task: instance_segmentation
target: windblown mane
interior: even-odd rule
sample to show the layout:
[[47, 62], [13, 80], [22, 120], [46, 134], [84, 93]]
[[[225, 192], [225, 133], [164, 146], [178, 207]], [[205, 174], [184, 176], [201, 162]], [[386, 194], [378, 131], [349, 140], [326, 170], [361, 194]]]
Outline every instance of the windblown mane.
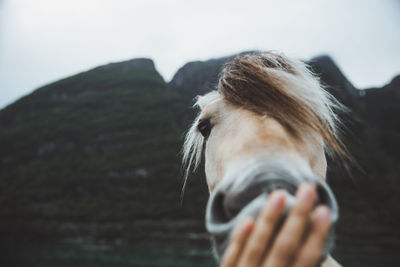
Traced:
[[[201, 109], [208, 104], [219, 99], [222, 99], [234, 105], [251, 111], [261, 115], [267, 115], [276, 119], [296, 137], [301, 138], [303, 133], [315, 133], [321, 136], [327, 154], [348, 157], [345, 149], [337, 134], [339, 120], [334, 110], [343, 108], [321, 85], [318, 78], [311, 72], [306, 64], [300, 61], [287, 58], [283, 55], [272, 52], [264, 52], [238, 56], [233, 60], [227, 63], [221, 72], [217, 90], [197, 99], [195, 106]], [[186, 136], [183, 148], [183, 163], [186, 167], [185, 182], [192, 166], [194, 171], [198, 166], [201, 160], [204, 143], [204, 139], [197, 130], [197, 125], [199, 118], [196, 118]]]

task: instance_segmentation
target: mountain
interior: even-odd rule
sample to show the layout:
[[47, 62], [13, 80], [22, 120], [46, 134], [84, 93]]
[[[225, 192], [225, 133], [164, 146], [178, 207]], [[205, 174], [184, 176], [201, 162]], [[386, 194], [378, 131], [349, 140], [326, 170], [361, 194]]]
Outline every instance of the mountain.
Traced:
[[[0, 111], [0, 231], [1, 261], [4, 266], [110, 266], [213, 266], [208, 238], [204, 231], [203, 215], [208, 193], [201, 171], [190, 179], [182, 203], [180, 199], [182, 180], [180, 153], [184, 133], [195, 113], [191, 108], [193, 97], [215, 88], [221, 66], [233, 56], [203, 61], [190, 62], [180, 68], [169, 83], [165, 82], [150, 59], [141, 58], [102, 66], [53, 83], [38, 89]], [[359, 90], [352, 85], [329, 56], [318, 56], [308, 62], [330, 92], [352, 111], [340, 114], [345, 122], [344, 141], [361, 168], [348, 164], [339, 164], [334, 160], [330, 160], [328, 179], [338, 197], [341, 208], [341, 220], [337, 228], [337, 248], [334, 254], [347, 266], [395, 266], [400, 237], [397, 227], [400, 216], [396, 205], [399, 200], [400, 125], [399, 118], [400, 75], [384, 87]]]
[[[204, 94], [210, 91], [215, 89], [218, 82], [218, 75], [224, 64], [235, 57], [235, 55], [220, 58], [212, 59], [205, 61], [198, 61], [188, 62], [177, 71], [170, 82], [170, 86], [176, 89], [182, 95], [190, 98], [194, 98], [195, 96]], [[237, 54], [240, 55], [253, 52], [252, 51], [248, 51]]]
[[[203, 232], [202, 216], [197, 207], [204, 206], [205, 197], [180, 204], [180, 193], [182, 181], [179, 153], [183, 134], [186, 124], [180, 119], [187, 109], [187, 105], [178, 92], [165, 83], [150, 59], [136, 59], [102, 66], [59, 81], [41, 88], [0, 111], [0, 211], [1, 217], [0, 228], [2, 260], [9, 259], [3, 266], [34, 264], [46, 266], [43, 261], [50, 261], [53, 255], [47, 255], [36, 263], [37, 254], [42, 255], [43, 251], [38, 249], [43, 242], [63, 242], [58, 245], [55, 254], [70, 248], [65, 245], [76, 244], [80, 249], [94, 249], [103, 242], [129, 242], [138, 245], [144, 239], [149, 242], [158, 237], [179, 239], [190, 231]], [[206, 195], [206, 188], [194, 186], [186, 193], [200, 195], [199, 190]]]
[[193, 97], [197, 95], [201, 95], [206, 93], [214, 89], [218, 81], [218, 74], [221, 69], [221, 66], [230, 59], [233, 57], [226, 57], [218, 59], [213, 59], [206, 61], [200, 61], [190, 62], [186, 64], [178, 70], [171, 80], [170, 85], [175, 88], [183, 95]]

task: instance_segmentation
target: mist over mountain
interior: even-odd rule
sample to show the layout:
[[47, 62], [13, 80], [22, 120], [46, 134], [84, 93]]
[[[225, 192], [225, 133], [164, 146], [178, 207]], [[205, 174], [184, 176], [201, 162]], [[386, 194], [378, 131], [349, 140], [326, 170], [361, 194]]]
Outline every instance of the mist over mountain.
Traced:
[[[222, 64], [234, 56], [204, 61], [189, 62], [180, 68], [168, 84], [154, 67], [152, 60], [144, 58], [109, 64], [75, 75], [40, 88], [0, 111], [0, 227], [2, 259], [11, 266], [31, 265], [36, 266], [70, 266], [72, 261], [83, 266], [101, 264], [119, 266], [212, 266], [213, 262], [203, 224], [203, 216], [208, 191], [201, 171], [190, 178], [182, 205], [180, 199], [182, 180], [180, 153], [184, 133], [195, 113], [191, 108], [194, 96], [214, 90]], [[337, 247], [334, 254], [346, 266], [393, 266], [398, 258], [396, 250], [400, 245], [400, 231], [397, 226], [400, 219], [398, 207], [400, 184], [400, 120], [400, 76], [395, 77], [385, 87], [360, 90], [352, 85], [329, 56], [323, 55], [307, 61], [320, 78], [327, 90], [351, 110], [340, 114], [345, 124], [343, 138], [350, 152], [362, 168], [330, 160], [327, 178], [340, 202], [341, 218], [337, 230]]]

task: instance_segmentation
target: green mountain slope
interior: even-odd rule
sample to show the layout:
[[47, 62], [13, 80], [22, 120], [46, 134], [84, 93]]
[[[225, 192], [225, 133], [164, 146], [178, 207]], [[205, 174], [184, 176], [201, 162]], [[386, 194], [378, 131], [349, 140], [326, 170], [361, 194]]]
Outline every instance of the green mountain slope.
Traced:
[[[192, 231], [202, 232], [202, 209], [205, 197], [180, 204], [180, 191], [182, 184], [179, 153], [185, 126], [182, 117], [188, 106], [178, 93], [169, 87], [155, 69], [152, 61], [147, 59], [136, 59], [130, 61], [106, 65], [65, 79], [36, 90], [0, 112], [0, 203], [1, 211], [0, 234], [3, 239], [3, 247], [11, 256], [10, 262], [15, 261], [9, 248], [12, 242], [18, 248], [20, 240], [27, 240], [35, 246], [49, 240], [80, 241], [81, 245], [94, 245], [98, 242], [113, 242], [117, 240], [137, 244], [143, 240], [177, 238], [176, 233], [181, 230]], [[187, 192], [192, 194], [200, 190], [206, 195], [205, 187], [195, 187]]]

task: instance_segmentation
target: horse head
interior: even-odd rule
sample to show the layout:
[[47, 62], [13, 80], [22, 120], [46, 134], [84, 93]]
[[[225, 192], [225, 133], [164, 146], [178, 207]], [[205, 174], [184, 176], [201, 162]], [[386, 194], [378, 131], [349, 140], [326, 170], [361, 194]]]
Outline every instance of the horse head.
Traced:
[[[303, 62], [288, 58], [281, 54], [270, 52], [240, 55], [225, 65], [221, 72], [217, 89], [197, 99], [195, 106], [199, 108], [200, 112], [187, 133], [183, 150], [183, 160], [187, 167], [186, 179], [191, 167], [196, 170], [204, 153], [205, 161], [205, 173], [210, 195], [206, 213], [206, 228], [215, 238], [217, 256], [222, 254], [229, 239], [229, 234], [235, 225], [246, 216], [256, 216], [269, 193], [276, 189], [284, 189], [288, 194], [287, 209], [296, 201], [293, 196], [300, 183], [307, 181], [316, 184], [319, 198], [318, 202], [328, 205], [332, 211], [332, 223], [338, 219], [338, 209], [334, 196], [325, 182], [327, 163], [325, 153], [346, 157], [346, 152], [337, 134], [339, 120], [334, 110], [342, 107], [330, 94], [323, 89], [318, 79]], [[325, 248], [326, 255], [332, 247], [332, 234]]]

